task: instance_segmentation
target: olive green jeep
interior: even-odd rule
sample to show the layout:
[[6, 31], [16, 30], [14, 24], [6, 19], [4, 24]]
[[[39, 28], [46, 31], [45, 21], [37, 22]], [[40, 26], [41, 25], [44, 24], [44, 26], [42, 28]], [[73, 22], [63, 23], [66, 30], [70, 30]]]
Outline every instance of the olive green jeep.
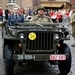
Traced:
[[62, 25], [55, 23], [39, 23], [29, 22], [25, 22], [23, 23], [15, 23], [15, 25], [11, 26], [7, 26], [5, 22], [2, 27], [2, 32], [3, 48], [3, 57], [5, 60], [5, 75], [13, 75], [14, 71], [14, 66], [15, 66], [14, 62], [15, 63], [19, 64], [20, 61], [21, 65], [23, 63], [28, 63], [32, 61], [40, 61], [38, 62], [42, 61], [46, 61], [49, 62], [54, 65], [55, 64], [57, 64], [59, 68], [61, 74], [65, 75], [69, 73], [71, 66], [71, 54], [69, 46], [65, 43], [64, 44], [64, 40], [70, 40], [70, 35], [68, 30], [67, 32], [67, 28], [66, 28]]

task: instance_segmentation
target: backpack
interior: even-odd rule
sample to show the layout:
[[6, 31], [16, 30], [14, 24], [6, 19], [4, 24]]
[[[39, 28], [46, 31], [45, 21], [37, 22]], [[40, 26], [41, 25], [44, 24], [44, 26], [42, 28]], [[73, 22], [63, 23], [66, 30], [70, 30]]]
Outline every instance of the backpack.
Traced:
[[2, 9], [0, 9], [0, 15], [4, 14], [3, 13]]

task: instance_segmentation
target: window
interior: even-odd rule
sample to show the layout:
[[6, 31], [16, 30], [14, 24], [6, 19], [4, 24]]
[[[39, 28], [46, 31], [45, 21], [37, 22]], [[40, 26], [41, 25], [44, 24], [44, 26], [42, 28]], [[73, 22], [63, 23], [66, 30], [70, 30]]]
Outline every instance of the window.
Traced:
[[67, 1], [70, 2], [70, 0]]
[[16, 0], [8, 0], [8, 4], [12, 4], [16, 3]]
[[33, 0], [33, 6], [36, 6], [40, 4], [40, 0]]
[[55, 0], [47, 0], [50, 1], [57, 1]]

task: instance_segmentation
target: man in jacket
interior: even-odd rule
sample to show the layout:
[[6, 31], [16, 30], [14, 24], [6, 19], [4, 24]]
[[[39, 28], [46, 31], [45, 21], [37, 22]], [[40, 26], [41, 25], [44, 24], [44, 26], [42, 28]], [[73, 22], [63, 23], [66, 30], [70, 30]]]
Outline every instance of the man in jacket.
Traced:
[[9, 14], [8, 6], [6, 6], [5, 13], [5, 18], [7, 21], [8, 17], [8, 12]]
[[73, 12], [70, 19], [70, 23], [72, 26], [72, 35], [74, 39], [74, 44], [73, 44], [70, 46], [75, 47], [75, 7], [73, 7], [72, 10]]
[[8, 18], [7, 25], [9, 25], [10, 26], [15, 24], [15, 22], [24, 22], [24, 15], [23, 14], [19, 14], [19, 6], [18, 5], [14, 5], [13, 8], [13, 12]]
[[3, 21], [3, 11], [0, 3], [0, 21]]
[[44, 7], [42, 5], [38, 5], [37, 8], [37, 12], [38, 14], [32, 17], [34, 18], [30, 21], [37, 22], [51, 22], [53, 21], [49, 18], [51, 17], [46, 16], [44, 13]]

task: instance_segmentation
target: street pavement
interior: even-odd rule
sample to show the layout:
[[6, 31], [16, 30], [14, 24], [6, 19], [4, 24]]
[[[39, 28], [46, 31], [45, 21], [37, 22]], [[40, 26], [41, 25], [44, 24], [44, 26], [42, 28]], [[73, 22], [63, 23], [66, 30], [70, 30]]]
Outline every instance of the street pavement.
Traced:
[[[36, 64], [29, 66], [31, 65], [19, 67], [16, 66], [15, 73], [15, 75], [59, 75], [60, 71], [59, 73], [58, 66], [56, 65], [51, 65], [47, 62], [42, 62], [38, 63], [34, 63]], [[71, 35], [70, 40], [64, 42], [66, 43], [70, 46], [72, 57], [72, 62], [71, 69], [68, 75], [75, 75], [75, 47], [71, 47], [71, 44], [73, 44], [73, 39]], [[2, 39], [1, 32], [2, 32], [0, 27], [0, 75], [5, 75], [5, 66], [2, 56], [3, 58], [2, 45]], [[71, 27], [69, 26], [68, 27], [68, 28], [71, 32]]]

